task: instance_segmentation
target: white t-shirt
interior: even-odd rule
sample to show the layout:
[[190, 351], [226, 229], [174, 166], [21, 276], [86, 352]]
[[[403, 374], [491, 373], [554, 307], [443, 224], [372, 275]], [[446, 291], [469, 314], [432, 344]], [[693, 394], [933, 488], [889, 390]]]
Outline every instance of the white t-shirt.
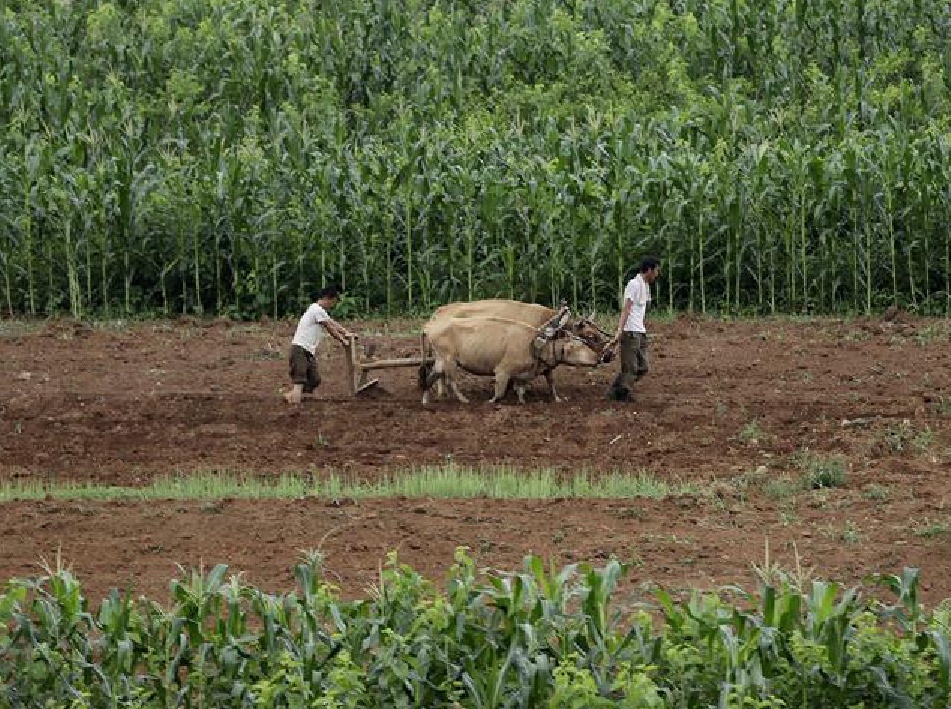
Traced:
[[640, 273], [629, 281], [624, 292], [625, 301], [632, 300], [632, 307], [624, 327], [625, 332], [646, 333], [644, 321], [647, 303], [651, 301], [651, 296], [649, 284], [643, 278]]
[[298, 345], [314, 355], [325, 333], [325, 327], [321, 324], [329, 319], [329, 315], [319, 304], [313, 303], [302, 316], [298, 324], [293, 341], [293, 345]]

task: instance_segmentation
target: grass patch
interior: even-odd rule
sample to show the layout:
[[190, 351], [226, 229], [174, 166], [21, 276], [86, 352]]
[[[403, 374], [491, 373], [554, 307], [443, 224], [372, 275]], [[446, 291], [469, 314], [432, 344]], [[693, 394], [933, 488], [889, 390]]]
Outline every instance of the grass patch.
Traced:
[[846, 483], [846, 462], [842, 456], [822, 456], [805, 453], [798, 456], [798, 465], [803, 472], [802, 484], [804, 489], [818, 489], [840, 487]]
[[841, 535], [841, 540], [848, 544], [856, 544], [860, 542], [862, 538], [861, 532], [857, 526], [850, 520], [847, 520]]
[[811, 490], [823, 490], [843, 486], [846, 481], [846, 460], [840, 456], [820, 456], [807, 453], [800, 453], [795, 458], [796, 465], [802, 472], [797, 476], [784, 473], [778, 477], [760, 481], [763, 494], [776, 500], [784, 500]]
[[253, 352], [248, 355], [248, 359], [252, 361], [263, 361], [283, 359], [287, 354], [277, 349], [265, 348], [260, 350]]
[[890, 491], [888, 487], [876, 484], [873, 483], [867, 486], [863, 492], [863, 496], [865, 499], [879, 501], [885, 501], [889, 499], [890, 495]]
[[754, 420], [745, 424], [741, 429], [738, 435], [739, 440], [743, 443], [749, 445], [755, 445], [766, 439], [768, 434], [763, 430], [758, 421]]
[[912, 445], [915, 451], [920, 454], [926, 453], [931, 447], [933, 440], [933, 433], [930, 427], [927, 426], [916, 434], [912, 442]]
[[663, 499], [668, 497], [708, 494], [701, 486], [688, 482], [667, 482], [643, 473], [632, 474], [616, 473], [593, 476], [583, 471], [567, 478], [549, 470], [525, 472], [507, 468], [476, 469], [446, 466], [415, 469], [369, 482], [332, 475], [322, 479], [304, 475], [286, 474], [272, 478], [218, 474], [212, 472], [162, 477], [143, 487], [124, 487], [71, 482], [48, 483], [30, 480], [13, 480], [0, 482], [0, 502], [47, 499], [64, 500], [211, 500], [227, 498], [244, 499], [293, 499], [311, 496], [328, 499], [406, 497], [524, 499], [579, 498], [592, 499], [619, 498]]
[[949, 527], [946, 521], [933, 521], [927, 518], [926, 519], [913, 525], [913, 533], [918, 537], [928, 539], [932, 539], [946, 535], [949, 531]]
[[804, 491], [805, 487], [802, 480], [798, 480], [784, 474], [778, 478], [772, 479], [765, 483], [763, 490], [766, 495], [772, 498], [779, 500], [786, 499]]
[[922, 454], [928, 451], [933, 441], [933, 433], [929, 426], [917, 431], [908, 419], [888, 425], [884, 432], [878, 449], [887, 454], [898, 455], [908, 452]]
[[35, 333], [42, 328], [43, 321], [11, 320], [0, 320], [0, 338], [9, 337], [16, 337]]
[[946, 324], [940, 323], [934, 323], [921, 328], [915, 333], [914, 338], [919, 346], [929, 345], [933, 342], [947, 342], [951, 337], [951, 329]]
[[933, 402], [932, 407], [935, 412], [938, 416], [945, 417], [951, 416], [951, 397], [947, 397], [941, 396], [937, 401]]

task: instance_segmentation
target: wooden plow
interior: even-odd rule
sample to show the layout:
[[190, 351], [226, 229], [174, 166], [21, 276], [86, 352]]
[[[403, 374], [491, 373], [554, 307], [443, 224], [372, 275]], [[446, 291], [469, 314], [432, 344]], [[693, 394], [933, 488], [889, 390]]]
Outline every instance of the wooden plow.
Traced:
[[369, 379], [369, 372], [382, 369], [397, 368], [418, 367], [426, 363], [434, 363], [434, 358], [426, 358], [422, 343], [419, 357], [395, 359], [371, 360], [365, 361], [361, 359], [358, 346], [358, 339], [357, 335], [351, 335], [345, 348], [346, 352], [346, 362], [348, 373], [347, 381], [350, 395], [355, 396], [373, 387], [379, 383], [379, 379]]

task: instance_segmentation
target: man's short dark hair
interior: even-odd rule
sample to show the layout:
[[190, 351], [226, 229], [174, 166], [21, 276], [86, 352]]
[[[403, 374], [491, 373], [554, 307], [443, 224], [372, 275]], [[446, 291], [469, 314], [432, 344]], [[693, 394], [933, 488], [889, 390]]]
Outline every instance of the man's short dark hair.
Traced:
[[660, 260], [658, 258], [651, 256], [645, 256], [641, 262], [640, 269], [640, 273], [645, 273], [659, 266], [660, 266]]
[[318, 292], [317, 296], [317, 300], [328, 299], [335, 299], [339, 297], [340, 293], [340, 289], [336, 286], [328, 286], [323, 288]]

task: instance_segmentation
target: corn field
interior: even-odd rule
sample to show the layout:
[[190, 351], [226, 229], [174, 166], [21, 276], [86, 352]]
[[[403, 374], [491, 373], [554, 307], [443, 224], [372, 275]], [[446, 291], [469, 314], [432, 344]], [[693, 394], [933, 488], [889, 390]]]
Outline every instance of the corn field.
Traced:
[[614, 310], [626, 278], [647, 252], [664, 258], [658, 302], [673, 309], [738, 312], [869, 312], [893, 304], [923, 313], [951, 313], [951, 5], [940, 0], [147, 0], [4, 0], [0, 5], [0, 310], [11, 315], [228, 314], [239, 317], [296, 315], [321, 284], [338, 283], [347, 291], [350, 313], [418, 313], [450, 300], [497, 296]]
[[613, 560], [604, 567], [546, 568], [539, 557], [527, 557], [521, 572], [479, 574], [472, 559], [460, 548], [443, 591], [391, 556], [368, 600], [341, 601], [336, 588], [324, 580], [321, 554], [309, 551], [294, 570], [298, 590], [276, 596], [245, 584], [222, 564], [208, 571], [194, 569], [171, 582], [171, 607], [113, 590], [96, 610], [90, 607], [77, 578], [60, 563], [38, 579], [10, 581], [0, 598], [0, 702], [7, 707], [213, 707], [499, 709], [505, 708], [598, 709], [839, 707], [947, 707], [951, 699], [948, 608], [927, 613], [920, 602], [918, 570], [873, 579], [896, 599], [893, 605], [863, 598], [857, 590], [763, 566], [755, 594], [733, 589], [733, 603], [724, 595], [695, 593], [689, 601], [676, 601], [663, 589], [654, 592], [653, 615], [643, 608], [620, 614], [611, 601], [627, 568]]

